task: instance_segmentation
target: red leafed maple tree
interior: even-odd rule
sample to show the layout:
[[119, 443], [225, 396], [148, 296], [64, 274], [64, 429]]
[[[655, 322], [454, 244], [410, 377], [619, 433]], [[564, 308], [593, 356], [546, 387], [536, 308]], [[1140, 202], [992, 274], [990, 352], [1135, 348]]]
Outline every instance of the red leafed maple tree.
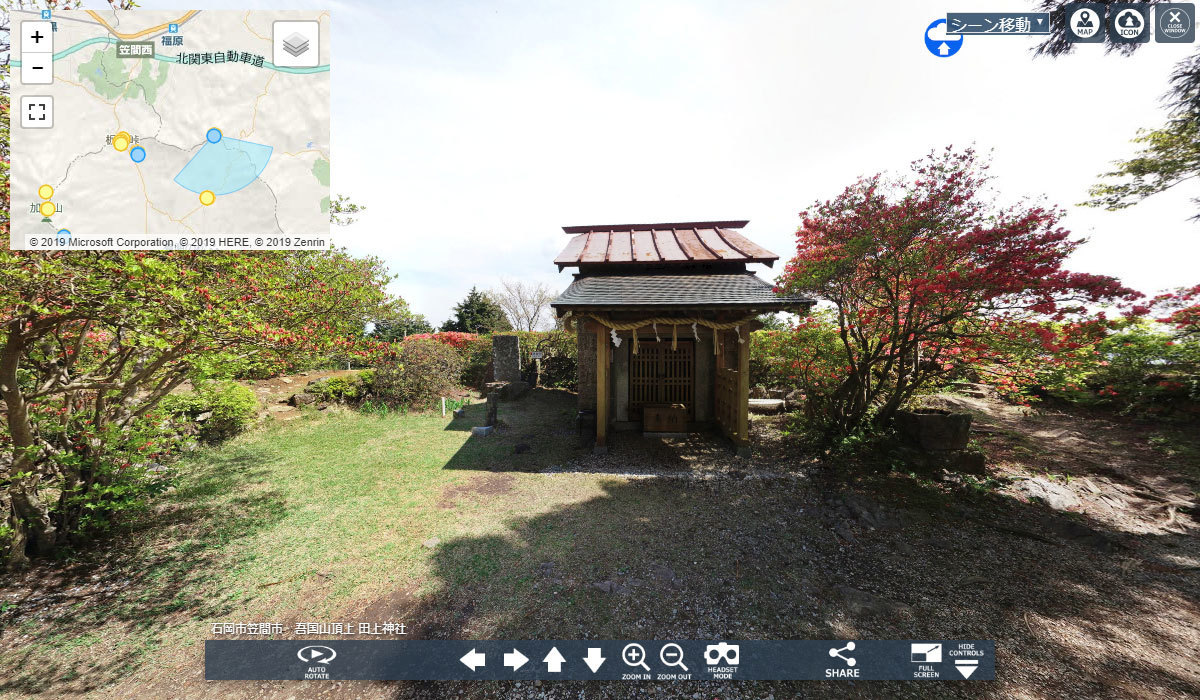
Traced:
[[801, 215], [802, 223], [796, 234], [797, 251], [778, 281], [780, 291], [811, 294], [833, 303], [840, 341], [841, 380], [808, 397], [808, 417], [829, 436], [849, 434], [869, 421], [885, 425], [913, 394], [939, 376], [967, 367], [1003, 368], [1015, 349], [1025, 350], [1017, 364], [1028, 366], [1031, 353], [1040, 362], [1052, 362], [1079, 344], [1073, 334], [1094, 332], [1099, 318], [1089, 311], [1105, 304], [1130, 301], [1142, 295], [1110, 277], [1063, 270], [1064, 260], [1081, 242], [1059, 225], [1061, 211], [1030, 201], [1004, 207], [996, 204], [985, 162], [972, 150], [947, 148], [913, 162], [907, 177], [872, 176], [861, 178], [832, 200], [818, 203]]
[[1158, 295], [1152, 300], [1150, 308], [1164, 315], [1156, 319], [1171, 327], [1178, 340], [1191, 341], [1200, 341], [1200, 284], [1189, 288], [1182, 288]]

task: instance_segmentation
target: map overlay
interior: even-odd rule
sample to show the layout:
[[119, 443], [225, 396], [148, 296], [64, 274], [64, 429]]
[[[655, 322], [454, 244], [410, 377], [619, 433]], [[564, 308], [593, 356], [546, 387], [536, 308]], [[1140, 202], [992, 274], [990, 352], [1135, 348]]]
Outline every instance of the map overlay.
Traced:
[[329, 236], [330, 14], [316, 11], [126, 11], [59, 10], [12, 12], [12, 248], [195, 248], [216, 247], [283, 248], [326, 247]]

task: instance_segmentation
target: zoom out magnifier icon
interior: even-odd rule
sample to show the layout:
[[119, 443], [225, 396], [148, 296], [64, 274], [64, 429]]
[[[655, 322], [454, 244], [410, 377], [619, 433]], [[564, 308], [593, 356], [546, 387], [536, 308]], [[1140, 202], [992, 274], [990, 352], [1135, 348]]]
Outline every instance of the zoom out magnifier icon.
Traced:
[[674, 666], [682, 668], [685, 672], [690, 671], [683, 661], [683, 651], [679, 644], [673, 643], [669, 643], [660, 648], [660, 659], [663, 664], [669, 667]]

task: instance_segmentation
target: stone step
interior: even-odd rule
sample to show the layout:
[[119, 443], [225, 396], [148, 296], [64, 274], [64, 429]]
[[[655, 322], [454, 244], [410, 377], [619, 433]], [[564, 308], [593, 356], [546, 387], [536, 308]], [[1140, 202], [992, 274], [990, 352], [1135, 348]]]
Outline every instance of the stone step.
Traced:
[[781, 413], [786, 410], [786, 402], [782, 399], [749, 399], [749, 411], [758, 414], [766, 414]]

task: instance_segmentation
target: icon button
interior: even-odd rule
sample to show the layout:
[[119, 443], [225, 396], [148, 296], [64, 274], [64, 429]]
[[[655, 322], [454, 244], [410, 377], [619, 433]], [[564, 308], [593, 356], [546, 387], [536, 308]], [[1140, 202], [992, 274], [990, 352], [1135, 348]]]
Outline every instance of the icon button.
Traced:
[[707, 665], [713, 666], [722, 664], [732, 666], [738, 665], [740, 661], [740, 646], [726, 643], [727, 642], [721, 642], [717, 644], [707, 645], [704, 656]]
[[1149, 23], [1149, 5], [1140, 3], [1114, 3], [1109, 10], [1108, 34], [1111, 42], [1121, 44], [1144, 43], [1149, 41], [1150, 34]]
[[21, 56], [20, 78], [22, 84], [51, 84], [53, 80], [53, 54], [49, 52], [23, 52]]
[[543, 660], [547, 667], [548, 672], [553, 673], [558, 673], [562, 671], [562, 667], [565, 662], [565, 658], [556, 647], [553, 647]]
[[1065, 38], [1070, 43], [1103, 43], [1105, 35], [1105, 18], [1106, 6], [1101, 3], [1071, 3], [1066, 5], [1064, 9], [1066, 26], [1065, 31]]
[[946, 57], [953, 56], [963, 45], [963, 35], [947, 34], [947, 21], [944, 17], [935, 20], [927, 26], [924, 39], [927, 50], [936, 57]]
[[916, 663], [941, 663], [942, 659], [942, 645], [939, 643], [911, 643], [910, 654], [911, 662]]
[[848, 651], [853, 651], [855, 648], [855, 642], [851, 641], [841, 648], [829, 648], [829, 657], [836, 657], [844, 660], [849, 667], [854, 667], [857, 663], [855, 657], [844, 656], [841, 652]]
[[25, 54], [33, 52], [53, 52], [53, 34], [51, 21], [26, 21], [21, 23], [21, 44], [20, 49], [23, 59]]
[[669, 667], [676, 666], [683, 669], [686, 672], [690, 671], [683, 661], [683, 651], [679, 644], [673, 643], [669, 643], [660, 648], [660, 661], [665, 665]]
[[1196, 12], [1194, 3], [1163, 3], [1155, 6], [1155, 41], [1163, 43], [1191, 43], [1195, 41], [1195, 24]]
[[635, 643], [630, 643], [625, 646], [622, 651], [622, 658], [627, 665], [632, 667], [639, 666], [648, 671], [650, 670], [646, 662], [646, 654], [645, 649], [641, 644]]
[[510, 667], [515, 671], [521, 668], [528, 660], [528, 658], [518, 650], [515, 647], [512, 652], [506, 653], [503, 656], [503, 666]]
[[282, 20], [273, 22], [273, 54], [272, 61], [277, 67], [317, 67], [319, 58], [320, 24], [316, 21], [301, 21]]
[[602, 648], [589, 647], [587, 656], [583, 657], [585, 663], [593, 673], [596, 673], [598, 670], [606, 660], [602, 653]]
[[20, 100], [20, 125], [24, 128], [38, 128], [47, 129], [53, 127], [54, 119], [54, 104], [52, 96], [22, 96]]
[[965, 679], [969, 678], [979, 666], [979, 661], [976, 659], [955, 659], [954, 666]]
[[476, 671], [479, 667], [484, 667], [486, 664], [486, 654], [478, 652], [473, 648], [466, 654], [460, 658], [461, 663], [467, 666], [472, 672]]

